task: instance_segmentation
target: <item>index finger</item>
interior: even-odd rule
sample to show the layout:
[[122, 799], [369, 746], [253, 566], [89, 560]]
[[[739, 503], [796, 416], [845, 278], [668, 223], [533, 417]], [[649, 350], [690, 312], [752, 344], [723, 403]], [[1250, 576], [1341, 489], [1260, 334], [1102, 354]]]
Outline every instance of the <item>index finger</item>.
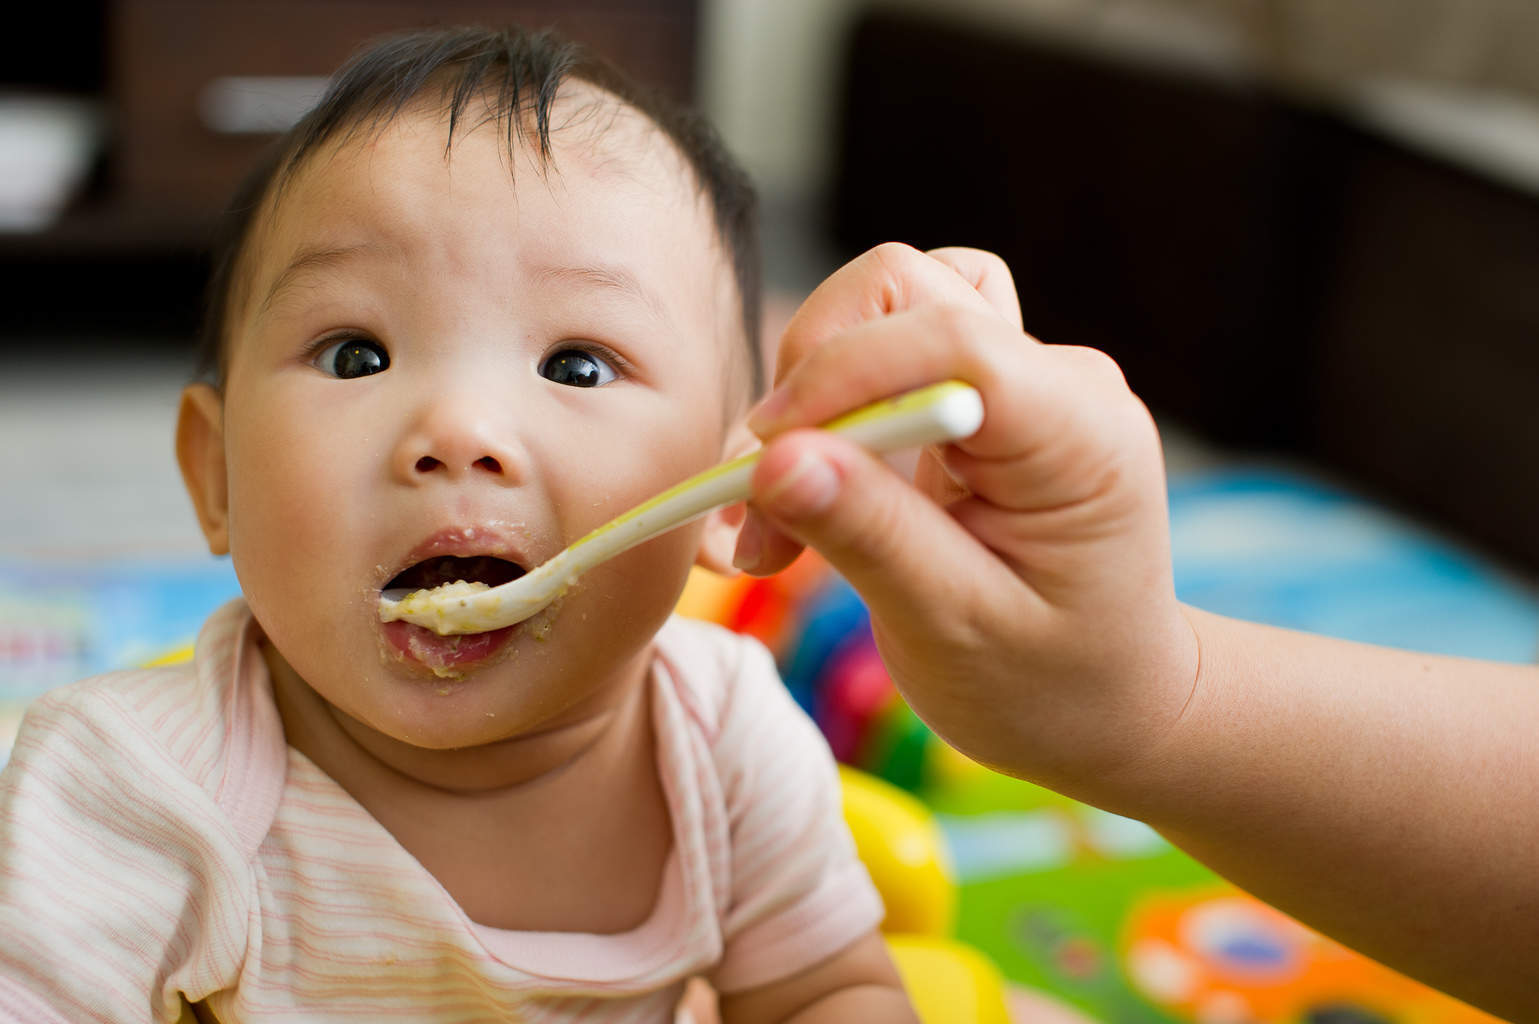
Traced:
[[1002, 316], [1019, 328], [1022, 320], [1008, 269], [998, 257], [980, 250], [951, 247], [927, 253], [901, 243], [886, 243], [872, 248], [839, 269], [813, 291], [789, 322], [779, 345], [774, 379], [777, 384], [794, 368], [825, 343], [858, 325], [921, 306], [936, 304], [958, 305]]
[[[1039, 430], [1044, 411], [1060, 407], [1062, 396], [1053, 395], [1060, 360], [1041, 358], [1042, 343], [1004, 321], [992, 308], [982, 313], [975, 305], [931, 304], [865, 322], [843, 332], [813, 350], [783, 376], [773, 392], [750, 414], [749, 427], [763, 439], [791, 429], [823, 424], [849, 409], [947, 379], [962, 379], [982, 392], [986, 414], [981, 431], [959, 445], [979, 456], [999, 457]], [[1025, 405], [1035, 406], [1030, 423], [1019, 423]]]

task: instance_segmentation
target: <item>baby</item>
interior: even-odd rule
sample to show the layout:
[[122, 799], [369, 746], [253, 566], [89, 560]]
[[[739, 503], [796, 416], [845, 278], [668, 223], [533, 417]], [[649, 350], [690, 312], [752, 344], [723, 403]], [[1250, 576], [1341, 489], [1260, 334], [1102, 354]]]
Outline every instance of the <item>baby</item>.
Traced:
[[727, 1020], [909, 1020], [913, 1014], [876, 929], [883, 911], [843, 826], [832, 759], [814, 728], [789, 700], [764, 649], [724, 631], [670, 617], [691, 566], [729, 567], [742, 512], [721, 512], [598, 567], [537, 620], [484, 634], [451, 638], [377, 616], [382, 589], [513, 578], [638, 501], [755, 443], [742, 421], [759, 385], [757, 261], [750, 186], [704, 124], [633, 89], [612, 71], [551, 36], [449, 29], [389, 39], [356, 57], [243, 190], [212, 288], [207, 379], [184, 392], [176, 453], [210, 550], [231, 556], [244, 595], [207, 621], [190, 666], [113, 674], [52, 693], [32, 707], [0, 785], [0, 1017], [9, 1020], [670, 1020], [688, 979], [707, 978]]

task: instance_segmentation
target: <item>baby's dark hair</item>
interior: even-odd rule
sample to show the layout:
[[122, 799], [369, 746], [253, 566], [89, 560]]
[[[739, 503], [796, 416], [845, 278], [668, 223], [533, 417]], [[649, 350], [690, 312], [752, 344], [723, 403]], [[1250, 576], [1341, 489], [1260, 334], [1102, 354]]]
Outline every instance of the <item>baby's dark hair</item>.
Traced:
[[585, 81], [637, 110], [662, 131], [687, 162], [710, 205], [720, 243], [731, 259], [747, 342], [753, 395], [763, 390], [760, 330], [761, 274], [756, 195], [752, 182], [704, 116], [636, 83], [585, 48], [550, 31], [459, 27], [421, 30], [383, 38], [360, 50], [337, 72], [321, 101], [272, 145], [239, 186], [222, 219], [213, 248], [213, 265], [198, 344], [198, 377], [222, 390], [227, 370], [227, 334], [237, 273], [257, 216], [270, 192], [280, 191], [307, 158], [329, 142], [384, 127], [430, 87], [438, 87], [449, 122], [447, 148], [463, 125], [472, 99], [490, 98], [493, 118], [506, 131], [510, 157], [517, 142], [534, 142], [538, 163], [549, 166], [551, 107], [564, 80]]

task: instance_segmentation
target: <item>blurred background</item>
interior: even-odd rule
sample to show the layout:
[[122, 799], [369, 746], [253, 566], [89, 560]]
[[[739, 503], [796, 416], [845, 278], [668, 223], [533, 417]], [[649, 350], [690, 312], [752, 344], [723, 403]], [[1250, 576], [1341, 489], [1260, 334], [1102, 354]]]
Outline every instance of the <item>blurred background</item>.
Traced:
[[[364, 38], [406, 26], [463, 21], [555, 26], [711, 115], [762, 186], [772, 330], [815, 283], [845, 259], [882, 240], [991, 247], [1011, 263], [1032, 334], [1112, 352], [1161, 422], [1170, 467], [1177, 581], [1183, 598], [1221, 612], [1377, 642], [1490, 658], [1533, 660], [1539, 635], [1539, 472], [1539, 61], [1539, 4], [1520, 0], [439, 0], [66, 0], [29, 5], [0, 76], [0, 760], [25, 700], [43, 688], [184, 644], [208, 609], [235, 590], [227, 564], [207, 560], [171, 458], [171, 429], [201, 305], [207, 241], [217, 210], [257, 150], [319, 95], [327, 76]], [[864, 705], [807, 665], [837, 663], [827, 623], [858, 639], [862, 626], [825, 588], [770, 595], [799, 612], [758, 630], [808, 689], [800, 695], [852, 759], [925, 793], [947, 819], [964, 877], [961, 927], [1019, 979], [1052, 988], [1107, 1020], [1197, 1019], [1199, 996], [1139, 978], [1130, 949], [1179, 910], [1138, 903], [1159, 876], [1185, 893], [1212, 881], [1143, 834], [1082, 821], [1044, 797], [961, 788], [922, 730], [867, 693]], [[1306, 1003], [1222, 1020], [1459, 1020], [1396, 989], [1357, 1017], [1310, 1017]], [[1080, 825], [1045, 831], [1041, 819], [976, 817], [1047, 809]], [[1243, 919], [1228, 950], [1256, 949], [1256, 919]], [[752, 628], [740, 593], [712, 613]]]
[[[774, 313], [846, 258], [878, 240], [990, 246], [1011, 261], [1032, 331], [1046, 340], [1107, 348], [1166, 423], [1214, 444], [1299, 456], [1529, 571], [1539, 568], [1538, 475], [1525, 471], [1539, 441], [1539, 405], [1527, 397], [1539, 370], [1536, 203], [1539, 169], [1539, 8], [1526, 0], [784, 0], [569, 0], [546, 3], [251, 0], [99, 0], [31, 5], [36, 33], [13, 40], [0, 79], [0, 260], [9, 300], [0, 305], [0, 354], [9, 378], [45, 357], [76, 378], [107, 362], [130, 390], [149, 361], [180, 358], [198, 319], [209, 225], [235, 180], [271, 131], [293, 119], [360, 39], [398, 27], [435, 22], [509, 20], [562, 27], [643, 78], [706, 108], [761, 182]], [[37, 391], [28, 384], [7, 392], [6, 425], [23, 429]]]

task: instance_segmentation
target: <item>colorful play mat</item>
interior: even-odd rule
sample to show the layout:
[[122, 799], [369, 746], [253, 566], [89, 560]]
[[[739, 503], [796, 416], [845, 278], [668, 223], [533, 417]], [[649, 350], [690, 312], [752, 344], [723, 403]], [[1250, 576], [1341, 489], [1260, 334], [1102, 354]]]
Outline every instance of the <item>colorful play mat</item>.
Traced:
[[[983, 770], [944, 747], [897, 698], [872, 645], [866, 611], [849, 586], [817, 559], [807, 556], [773, 580], [694, 576], [680, 610], [755, 635], [776, 653], [788, 688], [820, 724], [837, 756], [914, 792], [933, 810], [948, 842], [961, 894], [957, 935], [990, 956], [1010, 979], [1055, 993], [1101, 1022], [1201, 1024], [1449, 1024], [1490, 1019], [1350, 953], [1225, 884], [1144, 826]], [[1218, 613], [1379, 644], [1515, 662], [1532, 662], [1539, 651], [1539, 597], [1482, 559], [1341, 489], [1276, 467], [1231, 467], [1188, 474], [1171, 481], [1171, 513], [1176, 582], [1181, 599]], [[125, 560], [106, 564], [0, 563], [0, 762], [27, 700], [48, 688], [110, 668], [143, 663], [190, 644], [203, 617], [237, 591], [227, 562], [155, 563]]]

